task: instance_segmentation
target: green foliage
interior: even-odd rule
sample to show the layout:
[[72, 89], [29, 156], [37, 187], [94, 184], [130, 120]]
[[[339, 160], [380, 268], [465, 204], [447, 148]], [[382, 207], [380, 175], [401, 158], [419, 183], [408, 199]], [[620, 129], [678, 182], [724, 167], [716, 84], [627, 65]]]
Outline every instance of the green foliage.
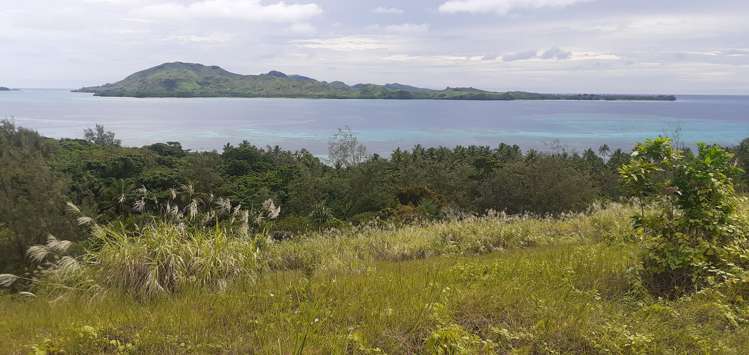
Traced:
[[65, 194], [68, 181], [50, 168], [47, 162], [54, 156], [57, 147], [54, 142], [39, 136], [36, 132], [16, 127], [8, 121], [0, 121], [0, 272], [21, 271], [25, 252], [32, 245], [42, 243], [50, 233], [67, 238], [76, 238], [74, 225], [64, 211]]
[[429, 354], [450, 355], [466, 354], [491, 353], [495, 345], [489, 341], [484, 341], [479, 337], [468, 332], [458, 324], [451, 324], [446, 326], [441, 327], [430, 334], [426, 341], [424, 351]]
[[97, 124], [94, 129], [88, 129], [84, 130], [84, 139], [89, 142], [93, 144], [105, 146], [119, 146], [121, 143], [121, 141], [115, 138], [115, 133], [110, 131], [106, 131], [102, 125]]
[[503, 210], [512, 213], [558, 214], [564, 212], [585, 210], [599, 195], [599, 190], [594, 184], [589, 172], [584, 169], [577, 168], [562, 157], [554, 156], [539, 156], [531, 159], [506, 164], [504, 168], [493, 173], [484, 183], [481, 189], [482, 193], [478, 200], [479, 206], [483, 209]]
[[737, 162], [744, 172], [744, 174], [739, 178], [740, 184], [739, 185], [743, 192], [749, 192], [749, 138], [742, 141], [734, 150], [736, 155]]
[[[637, 145], [631, 162], [620, 169], [626, 187], [632, 195], [638, 198], [642, 206], [641, 214], [635, 217], [635, 226], [641, 229], [649, 236], [647, 250], [643, 258], [642, 282], [655, 294], [674, 297], [697, 290], [708, 285], [734, 277], [744, 271], [737, 258], [747, 243], [745, 226], [738, 217], [737, 208], [738, 198], [735, 193], [732, 178], [739, 173], [731, 154], [719, 147], [699, 144], [697, 155], [690, 155], [672, 148], [670, 138], [657, 138]], [[653, 212], [646, 212], [646, 206], [655, 208]]]

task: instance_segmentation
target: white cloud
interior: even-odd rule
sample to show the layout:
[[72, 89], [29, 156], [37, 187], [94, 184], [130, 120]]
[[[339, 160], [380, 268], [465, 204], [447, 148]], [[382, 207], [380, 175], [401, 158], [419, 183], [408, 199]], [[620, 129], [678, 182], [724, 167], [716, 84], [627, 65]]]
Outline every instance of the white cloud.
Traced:
[[372, 10], [373, 13], [380, 14], [397, 15], [401, 15], [405, 13], [405, 11], [399, 8], [389, 7], [384, 7], [380, 6]]
[[325, 49], [339, 51], [353, 51], [370, 50], [391, 48], [391, 45], [380, 39], [360, 36], [347, 36], [341, 37], [319, 39], [298, 40], [292, 41], [292, 43], [304, 48], [317, 49]]
[[429, 31], [430, 26], [427, 24], [412, 24], [407, 23], [403, 24], [391, 25], [384, 27], [385, 31], [392, 33], [407, 34], [416, 34], [425, 33]]
[[228, 34], [218, 33], [203, 35], [176, 35], [167, 37], [166, 40], [171, 41], [176, 41], [186, 43], [211, 44], [219, 44], [226, 43], [232, 40], [233, 36]]
[[554, 60], [558, 61], [571, 60], [614, 60], [621, 59], [620, 57], [609, 53], [602, 53], [590, 51], [572, 51], [561, 49], [557, 47], [544, 50], [532, 50], [510, 53], [506, 54], [501, 57], [502, 61], [507, 62], [529, 60]]
[[566, 51], [556, 47], [547, 50], [542, 53], [539, 57], [542, 59], [552, 59], [563, 60], [570, 59], [572, 55], [572, 52]]
[[322, 11], [321, 7], [314, 3], [300, 4], [288, 4], [284, 1], [266, 5], [257, 0], [205, 0], [186, 4], [171, 2], [150, 5], [137, 9], [135, 13], [141, 16], [150, 18], [173, 19], [216, 18], [233, 19], [262, 22], [299, 22], [320, 15]]
[[571, 51], [569, 55], [569, 60], [618, 60], [623, 59], [619, 56], [614, 54], [608, 53], [595, 52], [587, 51], [579, 51], [581, 52]]
[[523, 51], [514, 53], [509, 53], [502, 56], [502, 60], [506, 62], [521, 60], [524, 60], [536, 58], [538, 54], [536, 50], [531, 50], [527, 51]]
[[317, 30], [314, 26], [308, 23], [294, 23], [289, 27], [289, 31], [293, 33], [300, 34], [312, 34], [316, 32]]
[[384, 61], [391, 62], [405, 63], [421, 65], [444, 66], [473, 65], [480, 63], [484, 60], [484, 56], [467, 56], [445, 55], [418, 55], [396, 54], [394, 55], [390, 55], [382, 58]]
[[595, 1], [597, 0], [448, 0], [439, 7], [439, 11], [445, 13], [489, 13], [506, 14], [514, 10], [549, 8], [558, 8], [565, 7], [585, 2]]

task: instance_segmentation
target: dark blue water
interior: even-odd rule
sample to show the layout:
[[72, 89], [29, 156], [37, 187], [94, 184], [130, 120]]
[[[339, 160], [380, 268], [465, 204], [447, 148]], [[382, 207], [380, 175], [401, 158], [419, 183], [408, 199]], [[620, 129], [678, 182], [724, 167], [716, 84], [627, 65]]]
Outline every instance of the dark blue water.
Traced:
[[18, 125], [36, 129], [42, 134], [53, 137], [81, 137], [83, 129], [99, 123], [116, 132], [126, 145], [141, 145], [155, 142], [178, 141], [188, 148], [201, 150], [220, 149], [227, 142], [235, 143], [247, 140], [259, 145], [278, 145], [291, 149], [306, 148], [316, 154], [326, 155], [328, 138], [340, 127], [350, 126], [372, 152], [386, 153], [397, 147], [409, 148], [416, 144], [431, 146], [443, 145], [448, 146], [478, 144], [495, 146], [500, 142], [520, 145], [525, 148], [547, 149], [558, 145], [578, 150], [603, 144], [629, 149], [633, 143], [652, 136], [677, 134], [684, 143], [689, 144], [699, 141], [732, 145], [749, 136], [749, 96], [681, 96], [677, 102], [520, 101], [416, 101], [364, 100], [252, 99], [224, 98], [175, 99], [97, 98], [89, 94], [73, 93], [63, 90], [24, 90], [11, 92], [0, 92], [0, 118], [13, 118]]

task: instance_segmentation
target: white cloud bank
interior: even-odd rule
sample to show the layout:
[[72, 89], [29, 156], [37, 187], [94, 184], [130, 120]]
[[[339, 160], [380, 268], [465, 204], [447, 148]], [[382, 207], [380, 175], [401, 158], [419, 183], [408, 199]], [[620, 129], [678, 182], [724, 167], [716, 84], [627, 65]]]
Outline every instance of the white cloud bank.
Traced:
[[290, 41], [294, 44], [300, 47], [314, 49], [322, 49], [346, 52], [353, 51], [359, 51], [391, 48], [391, 45], [385, 41], [377, 38], [361, 36], [344, 36], [346, 37], [322, 38]]
[[320, 6], [314, 3], [300, 4], [288, 4], [283, 1], [271, 4], [263, 4], [258, 0], [206, 0], [186, 4], [175, 2], [158, 3], [146, 6], [136, 10], [137, 15], [150, 18], [169, 19], [183, 19], [188, 20], [202, 18], [213, 18], [234, 19], [261, 22], [299, 22], [323, 14]]
[[384, 7], [380, 6], [372, 10], [372, 12], [376, 14], [395, 15], [401, 15], [405, 13], [405, 11], [399, 8], [389, 7]]
[[439, 7], [439, 11], [445, 13], [495, 13], [503, 15], [515, 10], [549, 8], [560, 8], [574, 5], [580, 3], [595, 1], [597, 0], [448, 0]]

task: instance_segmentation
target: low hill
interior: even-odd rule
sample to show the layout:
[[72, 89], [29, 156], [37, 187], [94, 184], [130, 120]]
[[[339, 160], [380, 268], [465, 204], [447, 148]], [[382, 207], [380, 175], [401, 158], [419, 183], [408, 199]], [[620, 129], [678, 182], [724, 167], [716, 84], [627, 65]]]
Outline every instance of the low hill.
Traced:
[[217, 66], [207, 66], [200, 64], [176, 62], [164, 64], [135, 73], [119, 82], [97, 86], [80, 88], [77, 92], [93, 93], [97, 96], [130, 97], [264, 97], [297, 98], [358, 99], [425, 99], [448, 100], [649, 100], [670, 101], [677, 100], [673, 95], [607, 95], [585, 94], [546, 94], [523, 92], [495, 92], [469, 88], [447, 88], [443, 90], [433, 90], [401, 84], [358, 84], [350, 86], [340, 81], [326, 82], [299, 75], [290, 75], [277, 71], [271, 71], [265, 74], [255, 75], [241, 75], [227, 71]]
[[11, 89], [6, 87], [1, 87], [0, 85], [0, 91], [11, 91]]

